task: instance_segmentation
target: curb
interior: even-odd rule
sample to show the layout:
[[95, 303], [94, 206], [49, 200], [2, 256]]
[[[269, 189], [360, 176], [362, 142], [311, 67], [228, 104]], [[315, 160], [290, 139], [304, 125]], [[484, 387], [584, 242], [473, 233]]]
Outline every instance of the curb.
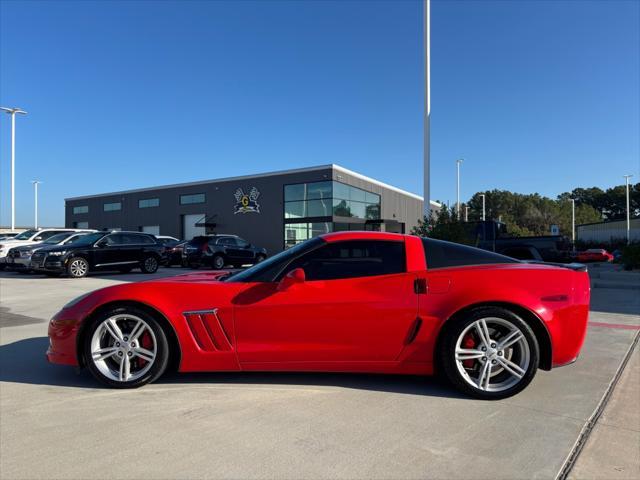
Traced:
[[638, 331], [616, 371], [614, 376], [603, 395], [596, 408], [583, 427], [578, 437], [558, 474], [554, 480], [566, 480], [578, 458], [598, 420], [602, 414], [622, 374], [632, 355], [632, 354], [640, 339], [640, 331]]

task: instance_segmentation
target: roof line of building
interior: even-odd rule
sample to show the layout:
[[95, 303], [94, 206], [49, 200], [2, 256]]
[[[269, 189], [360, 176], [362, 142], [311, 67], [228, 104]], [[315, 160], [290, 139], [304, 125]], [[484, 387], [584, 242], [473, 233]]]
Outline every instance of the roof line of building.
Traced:
[[[318, 166], [268, 172], [259, 174], [254, 174], [205, 180], [193, 182], [188, 182], [149, 187], [97, 194], [65, 198], [65, 201], [71, 201], [136, 193], [161, 189], [178, 188], [209, 184], [216, 182], [237, 181], [279, 175], [301, 173], [329, 169], [334, 169], [355, 177], [411, 197], [419, 200], [424, 201], [423, 197], [418, 195], [398, 188], [358, 173], [336, 164], [327, 164]], [[431, 200], [429, 204], [440, 207], [440, 204]]]

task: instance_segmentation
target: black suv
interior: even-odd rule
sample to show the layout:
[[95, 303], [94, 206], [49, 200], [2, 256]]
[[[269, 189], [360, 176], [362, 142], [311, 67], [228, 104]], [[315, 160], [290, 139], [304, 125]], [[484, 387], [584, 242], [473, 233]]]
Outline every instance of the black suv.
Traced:
[[222, 269], [226, 265], [232, 265], [237, 268], [245, 264], [255, 264], [260, 262], [267, 257], [266, 249], [254, 246], [241, 238], [234, 235], [215, 235], [211, 236], [202, 236], [196, 237], [187, 243], [183, 249], [183, 265], [193, 268], [198, 268], [203, 265], [216, 269]]
[[155, 273], [163, 260], [164, 246], [158, 242], [153, 235], [137, 232], [103, 231], [86, 235], [70, 245], [41, 248], [32, 254], [30, 267], [34, 271], [51, 275], [59, 275], [65, 273], [74, 278], [80, 278], [86, 276], [90, 271], [101, 270], [118, 270], [123, 273], [128, 273], [134, 268], [140, 268], [143, 273]]

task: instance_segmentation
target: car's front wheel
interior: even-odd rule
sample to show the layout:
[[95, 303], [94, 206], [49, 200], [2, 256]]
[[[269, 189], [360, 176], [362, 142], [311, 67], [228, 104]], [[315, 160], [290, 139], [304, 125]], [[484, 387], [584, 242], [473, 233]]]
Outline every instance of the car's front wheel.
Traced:
[[537, 371], [539, 355], [539, 347], [535, 335], [527, 323], [514, 313], [502, 308], [487, 307], [473, 310], [447, 327], [440, 345], [440, 364], [446, 376], [454, 386], [463, 392], [480, 399], [501, 399], [514, 395], [522, 390], [531, 382]]
[[70, 277], [75, 278], [80, 278], [84, 277], [88, 274], [89, 270], [89, 264], [87, 260], [81, 257], [75, 257], [70, 259], [67, 265], [67, 273]]
[[83, 352], [86, 365], [94, 377], [103, 383], [116, 388], [134, 388], [156, 380], [167, 368], [169, 353], [167, 338], [161, 326], [154, 317], [142, 310], [131, 307], [125, 308], [114, 308], [95, 318], [88, 324], [84, 337]]

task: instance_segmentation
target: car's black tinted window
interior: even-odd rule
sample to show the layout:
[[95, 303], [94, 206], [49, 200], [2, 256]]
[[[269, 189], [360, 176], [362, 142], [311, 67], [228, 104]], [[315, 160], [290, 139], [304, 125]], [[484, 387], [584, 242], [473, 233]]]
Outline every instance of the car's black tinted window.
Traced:
[[306, 280], [329, 280], [371, 276], [400, 273], [406, 270], [404, 242], [374, 241], [346, 241], [342, 242], [329, 243], [297, 259], [291, 263], [283, 274], [296, 268], [304, 268]]
[[236, 246], [237, 244], [236, 239], [233, 237], [223, 237], [218, 239], [217, 244], [221, 245], [230, 246]]
[[438, 240], [427, 238], [422, 238], [425, 254], [428, 269], [432, 269], [471, 265], [511, 263], [517, 263], [518, 261], [512, 258], [492, 252], [464, 245]]

